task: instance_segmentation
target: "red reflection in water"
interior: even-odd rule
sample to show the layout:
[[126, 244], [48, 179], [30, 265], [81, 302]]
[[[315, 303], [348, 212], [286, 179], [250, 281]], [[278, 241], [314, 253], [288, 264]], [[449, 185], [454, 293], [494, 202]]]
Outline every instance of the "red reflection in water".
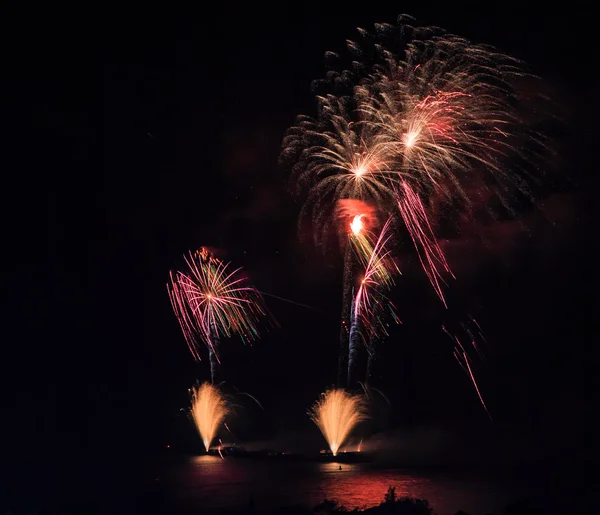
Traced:
[[363, 507], [368, 507], [380, 504], [384, 500], [384, 496], [390, 486], [396, 486], [396, 494], [400, 497], [406, 496], [415, 497], [421, 497], [429, 480], [425, 478], [421, 478], [392, 471], [365, 471], [357, 464], [324, 463], [319, 466], [322, 473], [322, 486], [328, 499], [335, 499], [348, 508]]
[[461, 509], [469, 513], [486, 513], [499, 511], [510, 501], [532, 490], [530, 485], [525, 493], [517, 486], [472, 478], [445, 476], [432, 476], [396, 469], [380, 470], [364, 464], [254, 461], [250, 459], [241, 459], [204, 455], [165, 467], [160, 474], [160, 485], [167, 497], [177, 504], [182, 504], [193, 509], [198, 508], [203, 513], [217, 512], [224, 508], [246, 508], [251, 496], [258, 510], [267, 511], [284, 506], [301, 505], [313, 507], [321, 503], [325, 498], [335, 500], [347, 508], [359, 508], [375, 506], [383, 502], [385, 494], [390, 486], [395, 486], [398, 497], [407, 496], [427, 499], [438, 515], [452, 515]]

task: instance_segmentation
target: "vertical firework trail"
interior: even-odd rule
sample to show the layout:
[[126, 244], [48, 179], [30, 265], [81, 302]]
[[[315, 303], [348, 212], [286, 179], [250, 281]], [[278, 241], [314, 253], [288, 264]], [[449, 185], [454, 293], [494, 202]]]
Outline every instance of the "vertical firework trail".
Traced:
[[[352, 220], [348, 225], [349, 229], [345, 255], [347, 260], [351, 260], [351, 264], [344, 274], [344, 281], [345, 302], [343, 306], [343, 322], [341, 330], [341, 345], [340, 354], [343, 358], [340, 363], [340, 376], [345, 375], [346, 387], [352, 391], [357, 385], [356, 380], [357, 359], [359, 353], [361, 336], [359, 327], [360, 321], [356, 308], [356, 300], [355, 291], [359, 290], [358, 284], [359, 280], [358, 276], [360, 260], [364, 261], [370, 250], [369, 242], [367, 238], [365, 225], [367, 218], [366, 212], [360, 212], [353, 216]], [[349, 214], [357, 209], [364, 208], [361, 203], [346, 201], [340, 211], [344, 213]]]
[[351, 390], [355, 389], [357, 385], [356, 383], [357, 363], [358, 355], [361, 344], [361, 337], [359, 323], [359, 319], [356, 312], [356, 300], [353, 289], [350, 316], [351, 323], [348, 341], [348, 357], [347, 380], [347, 388]]
[[338, 387], [343, 388], [346, 384], [347, 371], [349, 358], [348, 351], [348, 339], [350, 334], [351, 318], [349, 315], [353, 301], [353, 286], [352, 282], [355, 277], [357, 267], [356, 262], [351, 245], [347, 243], [344, 253], [343, 287], [342, 300], [342, 306], [340, 336], [339, 347], [338, 370]]
[[[371, 331], [367, 348], [367, 360], [365, 378], [365, 385], [369, 385], [372, 381], [374, 364], [377, 356], [376, 348], [379, 343], [379, 335], [377, 331]], [[373, 317], [377, 320], [383, 316], [383, 310], [381, 304], [377, 303], [374, 308], [373, 313]]]
[[215, 384], [219, 381], [219, 375], [220, 361], [218, 355], [220, 343], [219, 333], [215, 324], [214, 321], [211, 321], [209, 327], [209, 332], [208, 337], [210, 340], [210, 344], [207, 346], [209, 355], [209, 359], [211, 378], [212, 383]]
[[362, 202], [350, 199], [340, 199], [337, 203], [337, 217], [340, 222], [339, 236], [344, 248], [344, 259], [342, 303], [338, 366], [338, 379], [337, 384], [340, 389], [345, 386], [352, 387], [348, 383], [349, 351], [350, 353], [349, 342], [353, 335], [352, 329], [355, 322], [352, 315], [354, 299], [354, 292], [358, 284], [358, 275], [360, 260], [360, 253], [366, 243], [364, 236], [364, 231], [366, 219], [374, 216], [372, 207]]
[[[358, 280], [357, 275], [359, 267], [355, 248], [360, 246], [359, 240], [363, 240], [364, 223], [365, 213], [354, 214], [351, 223], [345, 223], [346, 227], [344, 232], [347, 239], [344, 258], [342, 319], [340, 337], [340, 348], [338, 378], [338, 387], [347, 387], [351, 389], [355, 386], [351, 372], [356, 366], [356, 356], [358, 352], [357, 339], [360, 337], [357, 318], [355, 314], [355, 298], [354, 293]], [[347, 206], [357, 207], [354, 203], [346, 202], [340, 210], [341, 214], [348, 214], [351, 208]]]

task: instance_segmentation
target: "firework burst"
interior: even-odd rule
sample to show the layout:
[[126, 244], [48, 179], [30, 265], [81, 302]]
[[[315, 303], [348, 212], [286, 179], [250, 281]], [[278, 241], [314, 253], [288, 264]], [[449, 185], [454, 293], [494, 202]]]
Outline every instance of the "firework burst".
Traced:
[[298, 161], [293, 168], [293, 177], [299, 191], [308, 191], [308, 197], [301, 213], [301, 220], [310, 217], [313, 221], [313, 234], [316, 243], [320, 244], [326, 241], [331, 226], [330, 207], [345, 199], [359, 200], [378, 206], [391, 203], [394, 196], [391, 182], [387, 180], [388, 170], [388, 163], [374, 143], [373, 126], [365, 123], [361, 120], [353, 121], [352, 111], [343, 105], [343, 100], [332, 96], [319, 98], [319, 118], [315, 120], [305, 117], [300, 117], [296, 126], [290, 129], [284, 139], [283, 158], [294, 156]]
[[[382, 308], [379, 292], [390, 286], [386, 268], [379, 266], [374, 244], [366, 237], [368, 224], [375, 219], [396, 218], [403, 229], [414, 246], [423, 269], [436, 294], [447, 308], [444, 287], [453, 274], [438, 240], [440, 223], [447, 220], [452, 209], [464, 218], [477, 216], [486, 209], [494, 216], [496, 199], [511, 213], [517, 196], [532, 198], [529, 187], [540, 178], [540, 166], [550, 154], [545, 137], [525, 122], [527, 115], [519, 85], [524, 77], [533, 78], [520, 62], [487, 46], [476, 44], [435, 27], [414, 27], [412, 18], [401, 15], [397, 25], [376, 24], [374, 33], [359, 29], [359, 41], [347, 41], [352, 60], [344, 67], [341, 57], [328, 51], [326, 61], [335, 63], [323, 79], [313, 84], [317, 94], [317, 112], [315, 117], [300, 116], [284, 137], [281, 160], [292, 169], [292, 182], [306, 198], [300, 216], [300, 224], [309, 216], [315, 241], [327, 249], [333, 220], [331, 212], [343, 204], [368, 206], [376, 216], [366, 216], [361, 209], [347, 216], [338, 235], [344, 249], [344, 284], [338, 386], [343, 384], [341, 372], [352, 368], [360, 320], [371, 329]], [[455, 356], [468, 373], [484, 407], [484, 403], [473, 374], [467, 351], [456, 338]], [[367, 273], [359, 279], [361, 263]], [[372, 331], [370, 342], [377, 341], [377, 334]]]
[[191, 352], [196, 359], [200, 360], [199, 343], [203, 344], [208, 348], [211, 367], [211, 375], [214, 383], [219, 362], [218, 351], [218, 344], [221, 337], [228, 338], [236, 335], [246, 342], [250, 342], [258, 338], [257, 323], [260, 317], [267, 314], [261, 296], [257, 290], [249, 285], [241, 273], [241, 268], [233, 269], [230, 264], [217, 259], [205, 247], [185, 257], [186, 268], [182, 271], [171, 272], [168, 290], [171, 303]]
[[[434, 27], [413, 27], [411, 17], [401, 16], [397, 26], [377, 23], [373, 34], [359, 28], [360, 41], [347, 43], [353, 60], [351, 66], [341, 71], [330, 70], [325, 80], [319, 81], [315, 87], [331, 91], [318, 96], [317, 118], [300, 117], [284, 139], [282, 158], [293, 162], [293, 182], [308, 195], [301, 217], [311, 213], [315, 238], [320, 243], [330, 228], [328, 210], [343, 198], [368, 202], [381, 213], [394, 214], [402, 219], [417, 249], [423, 267], [434, 289], [443, 302], [443, 275], [452, 275], [436, 239], [430, 201], [440, 201], [470, 213], [474, 190], [490, 189], [509, 208], [512, 191], [528, 192], [528, 185], [538, 170], [539, 159], [547, 150], [544, 138], [523, 123], [521, 95], [517, 87], [519, 79], [527, 74], [522, 63], [487, 46], [477, 44]], [[341, 60], [338, 55], [327, 53], [328, 61]]]

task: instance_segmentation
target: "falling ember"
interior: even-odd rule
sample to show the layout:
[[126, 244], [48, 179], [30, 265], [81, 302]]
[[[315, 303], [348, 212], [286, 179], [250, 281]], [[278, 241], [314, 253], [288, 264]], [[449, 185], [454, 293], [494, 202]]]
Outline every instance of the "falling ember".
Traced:
[[[462, 367], [467, 371], [472, 382], [479, 399], [483, 407], [491, 420], [493, 421], [492, 417], [485, 403], [470, 366], [468, 354], [462, 349], [462, 357], [457, 349], [454, 353], [457, 360]], [[463, 359], [461, 363], [461, 358]]]
[[228, 412], [227, 402], [218, 388], [209, 383], [204, 383], [191, 389], [191, 400], [192, 402], [190, 412], [194, 423], [202, 439], [204, 445], [207, 452], [219, 426]]
[[[449, 331], [442, 325], [442, 330], [455, 342], [455, 346], [453, 350], [453, 354], [460, 366], [468, 375], [473, 385], [480, 402], [490, 419], [493, 420], [491, 414], [486, 405], [470, 365], [471, 359], [467, 353], [465, 348], [458, 337], [451, 335]], [[480, 352], [474, 339], [472, 339], [471, 343], [478, 353]], [[473, 337], [467, 329], [467, 333], [473, 338]]]
[[322, 398], [316, 402], [309, 412], [310, 417], [320, 429], [328, 444], [333, 455], [337, 456], [339, 449], [354, 428], [358, 423], [366, 418], [363, 398], [358, 395], [352, 395], [341, 389], [333, 389], [322, 394]]

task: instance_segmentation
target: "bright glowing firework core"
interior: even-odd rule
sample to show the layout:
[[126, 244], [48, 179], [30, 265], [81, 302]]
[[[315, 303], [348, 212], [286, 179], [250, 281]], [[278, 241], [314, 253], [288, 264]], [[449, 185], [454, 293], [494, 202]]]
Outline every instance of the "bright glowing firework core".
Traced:
[[218, 388], [209, 383], [204, 383], [191, 389], [191, 404], [190, 413], [197, 429], [201, 437], [207, 453], [214, 438], [218, 428], [226, 415], [229, 411], [226, 400]]
[[309, 413], [310, 417], [320, 429], [328, 444], [333, 455], [336, 456], [339, 449], [354, 428], [358, 423], [366, 418], [363, 398], [358, 395], [352, 395], [341, 389], [333, 389], [322, 394], [322, 398], [312, 407]]
[[416, 142], [418, 136], [418, 132], [412, 131], [407, 133], [404, 137], [404, 143], [406, 147], [410, 148], [414, 146]]
[[362, 218], [366, 215], [362, 214], [359, 214], [354, 217], [352, 222], [350, 223], [350, 227], [351, 229], [353, 234], [356, 235], [360, 234], [360, 233], [364, 227], [364, 223], [362, 222]]
[[365, 167], [361, 165], [354, 169], [353, 172], [356, 177], [359, 178], [364, 175], [367, 171]]

